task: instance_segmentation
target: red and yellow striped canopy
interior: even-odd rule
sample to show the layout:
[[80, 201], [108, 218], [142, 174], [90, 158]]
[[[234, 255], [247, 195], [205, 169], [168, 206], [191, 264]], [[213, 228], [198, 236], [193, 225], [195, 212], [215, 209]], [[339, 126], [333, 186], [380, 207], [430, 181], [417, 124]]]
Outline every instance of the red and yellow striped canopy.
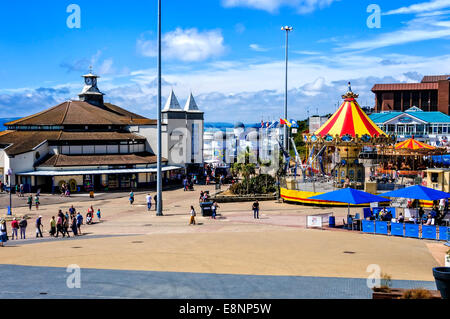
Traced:
[[360, 137], [365, 135], [369, 135], [372, 137], [377, 137], [381, 135], [387, 136], [362, 110], [354, 97], [345, 98], [343, 103], [333, 116], [318, 130], [313, 134], [324, 137], [328, 135], [334, 136], [338, 135], [341, 137], [347, 135], [354, 137], [357, 135]]
[[415, 150], [428, 149], [432, 150], [436, 148], [434, 147], [416, 140], [413, 138], [406, 140], [395, 145], [395, 149], [397, 150], [404, 149]]

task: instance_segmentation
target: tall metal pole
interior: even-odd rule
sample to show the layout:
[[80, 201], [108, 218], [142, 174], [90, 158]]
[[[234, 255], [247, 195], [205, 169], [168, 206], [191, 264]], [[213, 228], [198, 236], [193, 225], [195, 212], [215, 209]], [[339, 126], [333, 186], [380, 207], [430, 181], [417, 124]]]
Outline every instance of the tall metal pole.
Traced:
[[158, 132], [157, 155], [157, 203], [155, 203], [157, 208], [156, 216], [163, 216], [162, 209], [162, 132], [161, 119], [162, 121], [161, 112], [161, 105], [162, 107], [161, 98], [161, 42], [161, 0], [158, 0], [158, 63], [158, 71], [157, 69], [158, 77], [158, 94], [157, 99], [158, 117], [157, 128]]
[[[293, 28], [288, 26], [287, 26], [280, 28], [285, 31], [286, 31], [286, 46], [285, 69], [285, 98], [284, 113], [284, 117], [287, 121], [288, 119], [288, 114], [287, 107], [288, 101], [287, 103], [288, 95], [288, 38], [289, 32], [293, 30]], [[289, 145], [288, 140], [288, 127], [289, 126], [285, 125], [284, 132], [284, 139], [283, 137], [284, 142], [284, 146], [285, 150], [288, 150]]]

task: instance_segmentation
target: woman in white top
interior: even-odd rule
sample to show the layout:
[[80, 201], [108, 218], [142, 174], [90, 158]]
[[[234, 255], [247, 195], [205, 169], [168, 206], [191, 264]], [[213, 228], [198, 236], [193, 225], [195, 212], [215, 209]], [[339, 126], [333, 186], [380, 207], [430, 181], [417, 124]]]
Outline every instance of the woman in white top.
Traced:
[[195, 225], [196, 224], [195, 219], [196, 214], [195, 210], [193, 206], [191, 206], [190, 219], [189, 225], [193, 225], [191, 224]]

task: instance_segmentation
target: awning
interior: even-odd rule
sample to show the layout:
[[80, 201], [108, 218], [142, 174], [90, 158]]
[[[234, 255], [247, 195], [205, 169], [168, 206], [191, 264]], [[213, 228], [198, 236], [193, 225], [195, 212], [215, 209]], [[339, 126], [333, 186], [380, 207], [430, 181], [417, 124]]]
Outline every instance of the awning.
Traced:
[[[39, 171], [35, 171], [20, 173], [16, 173], [16, 175], [21, 176], [65, 176], [88, 175], [116, 174], [122, 174], [145, 173], [156, 173], [158, 168], [137, 168], [135, 169], [114, 169], [92, 170], [87, 169], [85, 170], [57, 170]], [[163, 173], [164, 172], [176, 170], [183, 169], [183, 167], [175, 166], [167, 166], [162, 168]]]

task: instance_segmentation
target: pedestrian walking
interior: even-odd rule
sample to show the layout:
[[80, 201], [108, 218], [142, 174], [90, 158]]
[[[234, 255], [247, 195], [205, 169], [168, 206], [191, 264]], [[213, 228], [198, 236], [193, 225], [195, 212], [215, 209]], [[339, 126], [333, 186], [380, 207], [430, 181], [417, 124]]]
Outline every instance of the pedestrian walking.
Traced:
[[190, 220], [189, 225], [193, 225], [191, 224], [195, 225], [196, 224], [195, 219], [196, 214], [195, 210], [193, 206], [191, 206], [190, 216]]
[[130, 206], [131, 205], [134, 203], [134, 194], [132, 190], [129, 195]]
[[[56, 228], [57, 230], [57, 225], [59, 228], [59, 224], [58, 226], [57, 223], [55, 219], [55, 216], [52, 216], [50, 223], [50, 235], [51, 237], [55, 236], [55, 232], [56, 233], [56, 237], [58, 237], [58, 234]], [[60, 218], [58, 215], [58, 219]], [[59, 223], [59, 220], [58, 221]]]
[[216, 219], [217, 209], [218, 207], [219, 209], [219, 206], [216, 201], [214, 201], [212, 207], [212, 219]]
[[82, 234], [81, 231], [81, 226], [83, 223], [83, 217], [79, 211], [76, 218], [76, 223], [78, 231], [79, 236], [80, 235]]
[[7, 230], [6, 222], [3, 218], [0, 222], [0, 243], [2, 248], [7, 241], [8, 241]]
[[27, 221], [24, 216], [23, 218], [22, 216], [22, 218], [19, 223], [20, 233], [21, 240], [22, 239], [26, 239], [26, 235]]
[[78, 236], [77, 221], [76, 217], [74, 217], [72, 218], [71, 227], [72, 231], [74, 236]]
[[36, 210], [40, 209], [39, 208], [40, 202], [39, 195], [36, 195], [35, 200], [35, 202]]
[[57, 221], [56, 224], [56, 238], [58, 238], [60, 233], [64, 236], [62, 237], [66, 236], [64, 234], [63, 228], [64, 216], [62, 212], [60, 211], [58, 215]]
[[12, 240], [16, 239], [17, 241], [18, 239], [18, 234], [19, 224], [16, 218], [15, 217], [11, 223], [12, 235]]
[[97, 212], [97, 217], [100, 223], [101, 219], [101, 212], [100, 207]]
[[151, 195], [149, 194], [147, 194], [146, 198], [148, 211], [150, 211], [152, 206]]
[[33, 198], [31, 194], [29, 197], [28, 195], [27, 203], [29, 207], [30, 212], [32, 210]]
[[67, 216], [68, 217], [64, 216], [63, 226], [62, 230], [63, 232], [63, 238], [66, 234], [68, 238], [70, 238], [69, 229], [69, 218], [67, 213], [66, 212]]
[[70, 216], [71, 220], [74, 216], [75, 218], [76, 212], [76, 210], [72, 204], [70, 208], [69, 207]]
[[36, 238], [43, 237], [41, 227], [43, 228], [42, 220], [42, 216], [39, 216], [36, 220]]
[[253, 203], [252, 207], [254, 215], [254, 219], [259, 219], [259, 203], [257, 200]]

